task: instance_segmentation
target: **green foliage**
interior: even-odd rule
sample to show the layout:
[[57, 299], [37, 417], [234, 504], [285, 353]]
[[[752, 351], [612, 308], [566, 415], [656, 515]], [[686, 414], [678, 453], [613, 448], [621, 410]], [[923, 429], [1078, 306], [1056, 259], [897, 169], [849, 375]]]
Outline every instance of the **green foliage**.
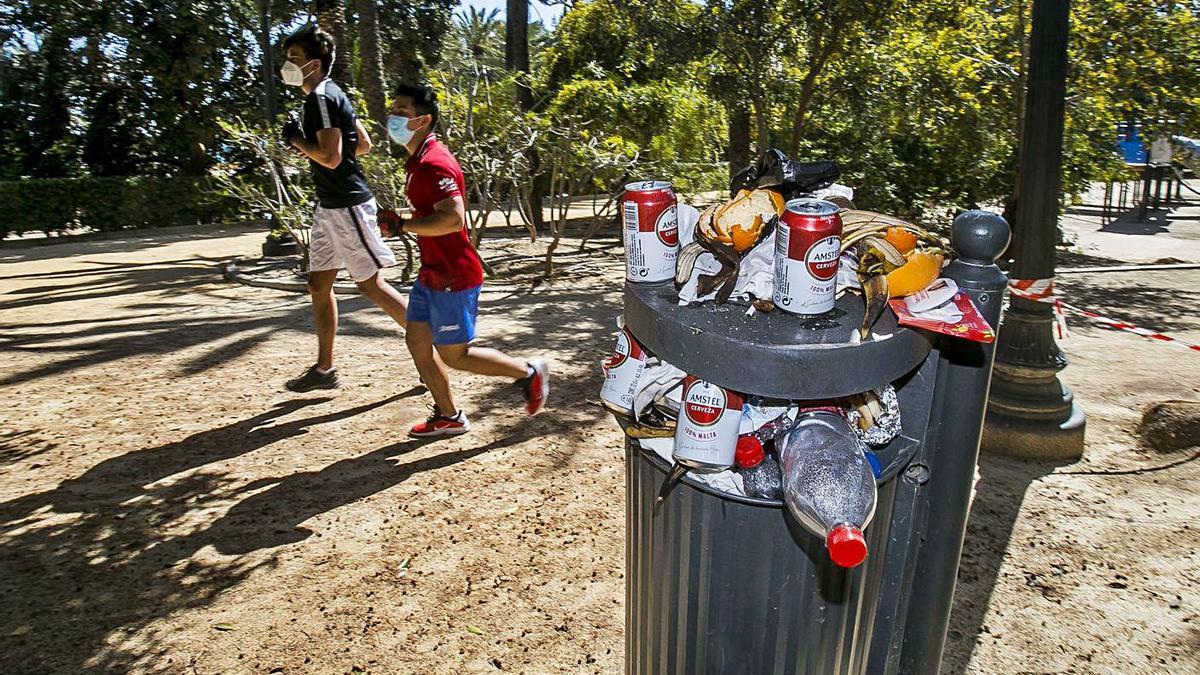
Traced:
[[272, 222], [272, 233], [282, 228], [290, 233], [307, 254], [308, 233], [315, 204], [312, 189], [305, 189], [301, 182], [308, 179], [308, 161], [296, 153], [286, 150], [270, 140], [275, 136], [272, 130], [260, 124], [250, 124], [239, 117], [233, 120], [221, 122], [221, 130], [248, 160], [241, 164], [217, 167], [212, 173], [212, 197], [236, 203], [243, 212], [267, 218]]
[[33, 179], [0, 182], [0, 236], [15, 233], [41, 231], [48, 233], [79, 227], [95, 231], [109, 231], [210, 223], [234, 217], [238, 213], [235, 202], [212, 195], [208, 179], [183, 177], [175, 178], [132, 177], [128, 178]]
[[702, 41], [697, 39], [696, 30], [700, 7], [689, 0], [592, 0], [577, 3], [563, 16], [556, 30], [554, 44], [546, 51], [542, 83], [547, 89], [555, 89], [579, 77], [600, 72], [616, 74], [626, 81], [642, 82], [682, 76], [687, 65], [701, 53]]
[[[571, 3], [553, 33], [536, 23], [529, 28], [534, 110], [517, 109], [512, 74], [504, 71], [504, 27], [497, 14], [468, 10], [452, 20], [456, 0], [377, 0], [376, 11], [385, 78], [391, 82], [424, 78], [437, 82], [444, 100], [444, 134], [466, 170], [472, 202], [486, 210], [511, 209], [534, 184], [547, 188], [553, 180], [579, 191], [610, 191], [627, 174], [672, 178], [680, 192], [719, 188], [728, 174], [727, 157], [747, 162], [762, 149], [778, 146], [799, 159], [838, 159], [862, 206], [935, 222], [957, 206], [1011, 200], [1016, 178], [1031, 0], [779, 0], [579, 0]], [[282, 33], [310, 15], [311, 3], [192, 0], [80, 3], [15, 0], [0, 7], [0, 148], [6, 156], [0, 179], [147, 176], [235, 176], [243, 205], [272, 199], [271, 167], [294, 186], [293, 210], [308, 208], [307, 167], [292, 156], [268, 161], [249, 139], [268, 130], [225, 125], [221, 121], [263, 118], [262, 43], [274, 49]], [[1123, 168], [1113, 151], [1115, 123], [1138, 122], [1146, 139], [1163, 132], [1200, 136], [1200, 5], [1169, 0], [1074, 0], [1072, 10], [1063, 189], [1072, 193]], [[109, 215], [70, 196], [28, 211], [48, 214], [36, 229], [77, 221], [102, 228], [147, 221], [142, 215]], [[382, 204], [399, 204], [403, 172], [382, 138], [363, 162]], [[361, 64], [355, 2], [318, 3], [344, 15], [347, 23], [340, 58]], [[271, 82], [285, 110], [298, 106], [300, 91]], [[111, 197], [123, 204], [139, 201], [114, 182]], [[26, 210], [5, 206], [12, 222], [31, 222]], [[538, 152], [562, 161], [557, 167], [535, 162]], [[22, 196], [38, 192], [34, 182], [20, 181]]]

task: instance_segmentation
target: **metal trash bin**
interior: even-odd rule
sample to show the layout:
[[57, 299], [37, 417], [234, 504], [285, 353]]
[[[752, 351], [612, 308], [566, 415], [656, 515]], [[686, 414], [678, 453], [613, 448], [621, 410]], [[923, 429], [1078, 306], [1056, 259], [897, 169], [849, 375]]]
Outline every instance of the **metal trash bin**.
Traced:
[[[656, 495], [669, 466], [633, 439], [626, 439], [627, 507], [626, 672], [632, 675], [666, 674], [936, 673], [940, 663], [968, 510], [992, 364], [992, 348], [897, 326], [891, 312], [882, 317], [874, 332], [891, 338], [854, 345], [845, 343], [864, 315], [861, 298], [843, 296], [830, 316], [814, 320], [774, 313], [746, 318], [742, 307], [679, 307], [671, 284], [625, 286], [625, 325], [646, 349], [690, 374], [740, 392], [793, 400], [839, 397], [895, 383], [903, 426], [902, 434], [877, 452], [882, 464], [875, 517], [865, 532], [870, 553], [863, 565], [846, 570], [829, 561], [822, 540], [803, 529], [780, 502], [723, 494], [686, 476], [666, 500], [656, 505]], [[1006, 247], [1010, 228], [999, 216], [974, 210], [956, 218], [951, 240], [960, 257], [943, 272], [969, 294], [991, 325], [997, 326], [1006, 278], [992, 262]]]

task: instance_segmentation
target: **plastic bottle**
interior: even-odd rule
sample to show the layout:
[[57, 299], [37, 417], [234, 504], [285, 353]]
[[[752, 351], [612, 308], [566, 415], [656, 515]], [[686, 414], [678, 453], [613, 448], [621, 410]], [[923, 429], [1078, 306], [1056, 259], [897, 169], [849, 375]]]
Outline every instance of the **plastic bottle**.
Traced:
[[737, 472], [742, 476], [745, 496], [767, 499], [781, 499], [783, 495], [781, 470], [777, 461], [766, 452], [760, 440], [755, 435], [746, 435], [739, 438], [735, 455]]
[[801, 411], [793, 428], [777, 442], [783, 477], [784, 500], [791, 512], [802, 525], [825, 538], [827, 548], [832, 561], [841, 567], [853, 567], [861, 563], [867, 555], [867, 547], [862, 531], [873, 517], [876, 501], [876, 487], [873, 472], [862, 451], [857, 435], [846, 419], [838, 413], [821, 410]]

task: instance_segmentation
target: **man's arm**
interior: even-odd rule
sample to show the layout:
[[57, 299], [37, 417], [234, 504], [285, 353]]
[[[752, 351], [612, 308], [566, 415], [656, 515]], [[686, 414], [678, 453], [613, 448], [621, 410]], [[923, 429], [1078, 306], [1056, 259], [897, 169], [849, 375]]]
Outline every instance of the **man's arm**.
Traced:
[[370, 137], [361, 121], [356, 119], [356, 129], [359, 140], [355, 152], [356, 156], [366, 155], [372, 148], [372, 143]]
[[455, 196], [441, 200], [435, 204], [433, 213], [428, 216], [403, 221], [402, 231], [422, 236], [435, 237], [455, 232], [463, 228], [465, 223], [465, 205], [462, 196]]
[[309, 141], [299, 136], [293, 137], [291, 143], [300, 152], [319, 164], [329, 169], [334, 169], [342, 162], [342, 133], [340, 128], [336, 127], [318, 129], [316, 142]]

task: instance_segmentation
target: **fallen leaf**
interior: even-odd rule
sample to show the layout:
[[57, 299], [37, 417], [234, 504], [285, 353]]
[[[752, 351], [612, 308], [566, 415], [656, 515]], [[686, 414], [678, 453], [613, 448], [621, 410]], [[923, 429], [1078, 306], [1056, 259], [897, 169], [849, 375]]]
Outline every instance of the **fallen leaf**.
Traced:
[[483, 635], [484, 631], [480, 628], [476, 626], [472, 625], [467, 625], [467, 631], [475, 635]]
[[230, 631], [237, 630], [236, 626], [230, 623], [218, 623], [213, 626], [214, 629], [222, 631]]

